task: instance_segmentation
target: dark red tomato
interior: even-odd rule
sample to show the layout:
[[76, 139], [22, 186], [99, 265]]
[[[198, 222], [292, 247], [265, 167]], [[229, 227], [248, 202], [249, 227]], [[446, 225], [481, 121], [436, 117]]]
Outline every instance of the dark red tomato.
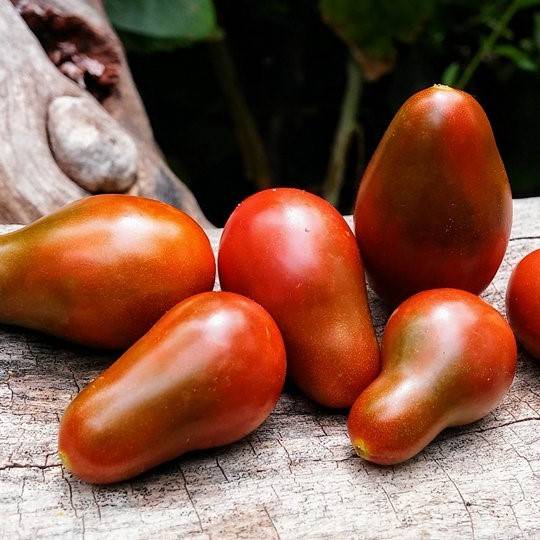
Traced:
[[395, 464], [413, 457], [434, 439], [444, 428], [471, 423], [488, 414], [502, 399], [512, 382], [516, 365], [516, 346], [513, 334], [508, 324], [497, 311], [473, 294], [453, 289], [438, 289], [422, 292], [408, 299], [396, 309], [390, 318], [384, 333], [382, 348], [383, 369], [380, 375], [359, 397], [351, 409], [348, 425], [351, 441], [359, 456], [379, 464]]
[[240, 439], [255, 429], [267, 418], [279, 397], [285, 377], [285, 349], [279, 330], [269, 314], [253, 301], [232, 293], [210, 292], [191, 297], [170, 310], [152, 329], [100, 376], [83, 390], [68, 407], [61, 421], [59, 439], [59, 453], [66, 468], [84, 480], [93, 483], [109, 483], [131, 478], [155, 466], [193, 450], [221, 446]]
[[332, 407], [348, 407], [379, 372], [379, 352], [367, 302], [363, 266], [353, 234], [341, 215], [328, 203], [317, 196], [295, 189], [271, 189], [252, 195], [238, 206], [227, 222], [222, 236], [218, 259], [221, 288], [251, 297], [268, 310], [281, 329], [287, 348], [288, 370], [295, 383], [310, 397], [321, 404]]
[[518, 339], [527, 351], [537, 359], [540, 359], [540, 249], [529, 254], [521, 260], [512, 273], [508, 286], [506, 298], [507, 314], [511, 325]]
[[209, 241], [202, 228], [191, 218], [181, 211], [161, 202], [127, 195], [101, 195], [83, 199], [12, 233], [0, 236], [0, 321], [43, 331], [83, 344], [106, 348], [126, 348], [144, 334], [166, 311], [185, 298], [213, 288], [215, 276], [215, 260]]
[[512, 203], [510, 187], [487, 116], [476, 100], [467, 93], [437, 84], [412, 96], [399, 110], [380, 143], [361, 181], [354, 215], [357, 238], [366, 267], [368, 279], [379, 296], [393, 306], [418, 291], [442, 287], [463, 289], [478, 294], [489, 284], [499, 267], [507, 247], [512, 221]]

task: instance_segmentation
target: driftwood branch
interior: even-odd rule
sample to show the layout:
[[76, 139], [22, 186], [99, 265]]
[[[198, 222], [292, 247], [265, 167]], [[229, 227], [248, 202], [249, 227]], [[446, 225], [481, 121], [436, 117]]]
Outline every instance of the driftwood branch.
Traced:
[[0, 149], [0, 222], [26, 223], [71, 201], [98, 192], [127, 192], [161, 199], [183, 209], [204, 225], [208, 224], [193, 195], [174, 175], [166, 165], [154, 141], [148, 119], [133, 83], [121, 45], [108, 22], [100, 2], [91, 0], [0, 0], [0, 131], [2, 138]]
[[[235, 445], [182, 457], [133, 481], [113, 486], [91, 487], [62, 470], [56, 453], [59, 416], [76, 393], [113, 360], [111, 356], [93, 353], [29, 332], [5, 327], [0, 329], [0, 509], [2, 537], [31, 539], [50, 536], [100, 538], [364, 538], [368, 539], [439, 538], [539, 538], [540, 528], [540, 365], [521, 353], [516, 380], [501, 406], [481, 421], [460, 429], [447, 430], [419, 456], [403, 465], [385, 468], [372, 465], [355, 456], [346, 433], [346, 415], [318, 408], [290, 389], [283, 395], [275, 411], [257, 431]], [[515, 202], [515, 223], [506, 259], [484, 298], [504, 313], [504, 294], [510, 271], [523, 255], [540, 246], [540, 198]], [[370, 299], [377, 330], [380, 335], [388, 314], [372, 295]], [[218, 245], [220, 230], [211, 231], [214, 248]]]

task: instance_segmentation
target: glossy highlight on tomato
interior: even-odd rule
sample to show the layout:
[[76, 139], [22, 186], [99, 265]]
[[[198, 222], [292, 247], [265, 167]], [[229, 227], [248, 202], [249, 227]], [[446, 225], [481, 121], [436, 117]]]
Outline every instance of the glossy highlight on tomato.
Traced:
[[202, 228], [191, 218], [181, 211], [161, 202], [128, 195], [99, 195], [80, 200], [25, 227], [0, 237], [0, 321], [39, 330], [82, 344], [104, 348], [126, 348], [139, 338], [169, 309], [182, 300], [194, 294], [213, 289], [215, 275], [215, 259], [208, 239]]
[[283, 340], [275, 323], [267, 312], [255, 302], [234, 293], [209, 292], [194, 296], [177, 305], [158, 321], [154, 327], [100, 376], [86, 387], [68, 407], [61, 421], [59, 437], [59, 453], [66, 468], [85, 481], [93, 483], [111, 483], [131, 478], [153, 467], [190, 451], [224, 445], [238, 440], [257, 428], [267, 417], [278, 400], [284, 381], [286, 364]]
[[516, 336], [525, 349], [536, 359], [540, 361], [540, 248], [530, 253], [520, 261], [514, 270], [510, 278], [507, 290], [506, 301], [507, 314]]
[[348, 407], [380, 371], [379, 352], [367, 301], [363, 265], [353, 234], [341, 215], [328, 203], [319, 197], [297, 189], [280, 188], [260, 192], [244, 200], [231, 215], [224, 228], [218, 256], [219, 277], [222, 288], [250, 297], [267, 309], [279, 326], [286, 344], [289, 374], [294, 381], [311, 399], [330, 407]]
[[436, 85], [412, 96], [401, 108], [393, 119], [368, 166], [360, 185], [354, 214], [356, 235], [365, 264], [369, 281], [378, 295], [392, 306], [419, 291], [443, 287], [463, 289], [478, 294], [491, 282], [500, 265], [507, 247], [512, 221], [512, 202], [509, 182], [487, 116], [477, 101], [467, 93], [444, 86]]
[[390, 317], [384, 333], [382, 347], [382, 371], [379, 377], [360, 395], [350, 411], [348, 422], [349, 436], [357, 454], [367, 460], [380, 464], [395, 464], [410, 459], [426, 446], [446, 427], [464, 425], [480, 419], [497, 406], [512, 383], [516, 367], [516, 343], [509, 325], [497, 311], [473, 294], [455, 289], [438, 289], [418, 293], [401, 304]]

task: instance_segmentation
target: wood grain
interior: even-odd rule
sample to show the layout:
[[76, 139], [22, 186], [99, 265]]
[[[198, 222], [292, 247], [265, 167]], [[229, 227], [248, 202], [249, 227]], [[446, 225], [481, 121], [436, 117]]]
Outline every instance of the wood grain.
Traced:
[[[517, 377], [502, 405], [481, 421], [464, 428], [448, 430], [417, 457], [404, 465], [386, 468], [371, 465], [354, 456], [346, 432], [346, 415], [320, 409], [288, 388], [273, 414], [259, 430], [235, 445], [183, 457], [131, 482], [109, 487], [92, 487], [63, 471], [55, 451], [59, 417], [75, 394], [114, 359], [109, 355], [94, 353], [33, 333], [5, 327], [0, 329], [0, 538], [32, 538], [50, 536], [100, 538], [296, 538], [300, 537], [379, 538], [540, 538], [540, 366], [521, 352]], [[511, 269], [522, 256], [540, 246], [540, 198], [515, 201], [515, 224], [507, 256], [485, 298], [503, 313], [506, 283]], [[372, 308], [379, 334], [387, 316], [380, 303], [372, 297]], [[213, 243], [217, 245], [220, 232], [211, 232]]]

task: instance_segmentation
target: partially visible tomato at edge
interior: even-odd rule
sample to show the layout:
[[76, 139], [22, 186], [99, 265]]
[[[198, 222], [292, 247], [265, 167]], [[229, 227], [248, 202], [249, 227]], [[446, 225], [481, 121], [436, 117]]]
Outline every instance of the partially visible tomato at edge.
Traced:
[[540, 249], [530, 253], [520, 261], [514, 270], [509, 281], [506, 298], [506, 306], [508, 318], [516, 336], [525, 349], [538, 360], [540, 360]]

